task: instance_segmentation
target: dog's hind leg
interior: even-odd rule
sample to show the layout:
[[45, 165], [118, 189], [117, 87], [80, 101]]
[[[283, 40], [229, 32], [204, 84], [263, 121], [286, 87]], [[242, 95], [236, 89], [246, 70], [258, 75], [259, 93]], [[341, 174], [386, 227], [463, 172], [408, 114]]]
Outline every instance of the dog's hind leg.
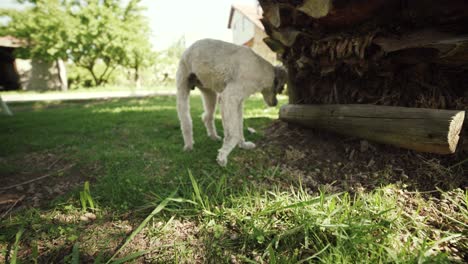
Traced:
[[176, 74], [177, 96], [177, 111], [180, 122], [181, 128], [182, 133], [184, 141], [184, 150], [189, 150], [193, 149], [193, 143], [194, 145], [193, 136], [193, 128], [192, 121], [190, 113], [190, 101], [189, 94], [190, 96], [191, 85], [188, 79], [190, 73], [188, 73], [185, 66], [181, 60]]
[[225, 90], [221, 94], [221, 106], [220, 104], [223, 125], [224, 133], [224, 137], [223, 146], [219, 149], [217, 158], [217, 162], [222, 166], [226, 166], [227, 162], [227, 158], [230, 153], [241, 140], [240, 127], [239, 121], [241, 117], [239, 117], [239, 113], [237, 110], [243, 99], [237, 92], [242, 88], [237, 84], [228, 84]]
[[206, 89], [200, 89], [202, 93], [203, 104], [204, 108], [204, 112], [202, 116], [202, 119], [204, 123], [207, 130], [207, 133], [210, 138], [214, 140], [221, 140], [221, 137], [218, 136], [215, 125], [214, 116], [216, 110], [217, 96], [216, 92]]

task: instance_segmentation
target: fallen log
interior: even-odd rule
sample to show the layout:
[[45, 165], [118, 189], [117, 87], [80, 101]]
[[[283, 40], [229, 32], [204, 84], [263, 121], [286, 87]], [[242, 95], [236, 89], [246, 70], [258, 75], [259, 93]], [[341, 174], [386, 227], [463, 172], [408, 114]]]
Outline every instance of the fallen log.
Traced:
[[442, 110], [436, 109], [415, 108], [368, 105], [342, 104], [344, 105], [284, 105], [280, 111], [280, 119], [287, 122], [296, 123], [308, 127], [324, 129], [341, 134], [359, 137], [378, 142], [418, 151], [442, 154], [450, 154], [456, 151], [465, 118], [465, 111]]

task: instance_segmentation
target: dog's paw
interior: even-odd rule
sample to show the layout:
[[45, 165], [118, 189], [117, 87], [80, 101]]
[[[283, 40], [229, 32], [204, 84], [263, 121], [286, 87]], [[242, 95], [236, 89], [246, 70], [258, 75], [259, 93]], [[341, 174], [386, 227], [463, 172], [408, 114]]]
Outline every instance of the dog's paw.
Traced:
[[222, 139], [220, 136], [216, 135], [209, 135], [210, 138], [215, 141], [221, 141]]
[[247, 141], [239, 143], [239, 146], [240, 148], [250, 150], [248, 149], [253, 149], [257, 146], [252, 142]]
[[223, 167], [226, 167], [227, 163], [227, 157], [225, 157], [222, 155], [218, 155], [217, 159], [216, 160], [219, 165]]
[[185, 145], [183, 149], [183, 150], [187, 152], [193, 150], [193, 145]]

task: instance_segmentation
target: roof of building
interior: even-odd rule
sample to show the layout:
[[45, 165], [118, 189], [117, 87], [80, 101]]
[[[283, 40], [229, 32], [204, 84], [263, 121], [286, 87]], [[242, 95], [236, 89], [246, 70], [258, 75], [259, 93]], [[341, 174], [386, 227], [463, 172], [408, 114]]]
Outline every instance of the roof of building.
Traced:
[[247, 18], [259, 28], [264, 31], [264, 27], [260, 20], [262, 17], [262, 10], [260, 6], [256, 5], [234, 4], [231, 7], [228, 25], [229, 30], [231, 27], [232, 21], [235, 9], [236, 10], [238, 11], [242, 14]]
[[0, 36], [0, 47], [3, 47], [16, 48], [24, 46], [24, 41], [23, 41], [12, 36]]

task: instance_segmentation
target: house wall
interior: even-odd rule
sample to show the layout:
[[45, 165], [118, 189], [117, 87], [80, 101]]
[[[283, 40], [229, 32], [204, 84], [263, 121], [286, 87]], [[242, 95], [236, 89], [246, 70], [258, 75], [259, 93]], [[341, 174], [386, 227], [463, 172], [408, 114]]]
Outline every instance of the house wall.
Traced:
[[233, 33], [233, 43], [240, 45], [244, 45], [247, 42], [254, 37], [256, 26], [247, 18], [241, 13], [237, 10], [235, 10], [232, 19], [231, 26]]
[[274, 65], [278, 64], [279, 62], [276, 58], [276, 53], [275, 53], [267, 46], [263, 40], [267, 36], [265, 32], [261, 29], [257, 27], [255, 27], [255, 34], [251, 48], [258, 54], [268, 61]]
[[258, 54], [273, 64], [277, 64], [276, 54], [263, 42], [263, 38], [267, 37], [266, 33], [246, 17], [242, 13], [235, 9], [232, 19], [231, 26], [233, 34], [233, 43], [239, 45], [244, 45], [250, 47]]
[[59, 73], [59, 67], [56, 61], [52, 62], [48, 62], [36, 59], [28, 60], [17, 59], [16, 62], [18, 73], [19, 71], [21, 85], [24, 90], [60, 90], [63, 88]]

